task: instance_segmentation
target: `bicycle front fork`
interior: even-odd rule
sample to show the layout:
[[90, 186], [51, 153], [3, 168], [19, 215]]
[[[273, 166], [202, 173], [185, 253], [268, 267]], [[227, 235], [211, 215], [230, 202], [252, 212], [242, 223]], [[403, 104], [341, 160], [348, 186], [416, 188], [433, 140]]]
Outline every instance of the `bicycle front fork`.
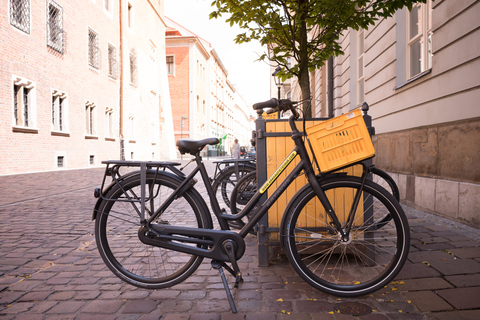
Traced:
[[341, 235], [342, 241], [346, 242], [349, 240], [349, 236], [353, 223], [353, 222], [362, 194], [366, 179], [369, 173], [368, 167], [363, 163], [359, 163], [363, 166], [362, 178], [361, 176], [362, 181], [361, 186], [356, 193], [345, 225], [343, 227], [340, 223], [336, 214], [325, 193], [318, 182], [316, 176], [310, 171], [307, 172], [307, 177], [319, 200], [324, 208], [331, 219], [332, 223], [335, 228]]

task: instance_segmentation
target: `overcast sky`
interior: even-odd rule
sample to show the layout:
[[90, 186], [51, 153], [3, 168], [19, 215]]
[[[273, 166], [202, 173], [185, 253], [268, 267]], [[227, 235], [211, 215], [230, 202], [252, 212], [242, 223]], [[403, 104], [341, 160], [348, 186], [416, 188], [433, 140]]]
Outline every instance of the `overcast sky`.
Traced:
[[266, 62], [253, 62], [265, 51], [258, 42], [238, 45], [234, 41], [235, 36], [240, 32], [240, 28], [232, 27], [221, 19], [216, 19], [208, 20], [209, 13], [213, 11], [210, 5], [211, 0], [165, 0], [164, 14], [168, 17], [191, 31], [211, 43], [228, 72], [228, 78], [241, 94], [249, 105], [258, 102], [270, 99], [269, 85], [270, 77], [270, 70]]

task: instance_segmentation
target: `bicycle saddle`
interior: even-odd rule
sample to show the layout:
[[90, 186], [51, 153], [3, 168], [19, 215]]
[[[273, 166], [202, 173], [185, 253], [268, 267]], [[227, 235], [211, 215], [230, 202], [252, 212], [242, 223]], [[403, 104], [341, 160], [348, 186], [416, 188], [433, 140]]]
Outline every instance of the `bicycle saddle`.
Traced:
[[206, 139], [199, 140], [187, 139], [181, 139], [177, 140], [176, 145], [181, 154], [185, 154], [188, 153], [192, 155], [194, 155], [200, 151], [207, 145], [215, 145], [219, 143], [219, 139], [217, 138], [208, 138]]

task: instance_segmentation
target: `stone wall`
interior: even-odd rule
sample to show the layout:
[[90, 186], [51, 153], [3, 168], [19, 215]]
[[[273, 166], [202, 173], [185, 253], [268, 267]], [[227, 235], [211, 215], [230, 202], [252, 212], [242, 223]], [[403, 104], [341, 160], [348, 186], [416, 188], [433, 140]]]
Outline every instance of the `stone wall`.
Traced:
[[426, 211], [466, 223], [480, 229], [480, 118], [468, 121], [444, 124], [415, 129], [377, 135], [373, 138], [377, 154], [374, 160], [376, 166], [390, 173], [399, 185], [402, 202]]

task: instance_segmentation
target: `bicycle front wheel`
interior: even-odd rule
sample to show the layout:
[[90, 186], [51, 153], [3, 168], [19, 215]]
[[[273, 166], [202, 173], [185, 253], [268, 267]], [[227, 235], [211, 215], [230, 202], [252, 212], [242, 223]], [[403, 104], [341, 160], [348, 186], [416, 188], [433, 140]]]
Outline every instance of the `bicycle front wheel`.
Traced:
[[[312, 188], [308, 185], [299, 191], [290, 204], [282, 228], [282, 243], [289, 259], [296, 272], [308, 283], [319, 290], [338, 296], [348, 297], [364, 295], [380, 289], [391, 281], [401, 269], [408, 255], [410, 237], [408, 223], [402, 208], [390, 193], [373, 182], [367, 181], [364, 186], [360, 203], [355, 213], [352, 227], [347, 239], [343, 239], [318, 199]], [[335, 177], [320, 182], [343, 228], [345, 228], [354, 197], [361, 186], [361, 180], [356, 177]]]
[[[181, 282], [190, 276], [202, 262], [202, 257], [144, 244], [139, 240], [138, 233], [141, 226], [139, 214], [140, 210], [140, 203], [125, 200], [139, 200], [141, 193], [140, 175], [134, 175], [121, 182], [121, 186], [114, 185], [105, 197], [111, 200], [104, 200], [100, 206], [97, 215], [95, 229], [96, 242], [100, 254], [105, 263], [114, 274], [127, 283], [141, 288], [154, 289], [169, 287]], [[211, 228], [212, 222], [205, 205], [199, 194], [193, 188], [181, 194], [183, 195], [172, 202], [167, 208], [153, 223], [202, 228]], [[146, 210], [145, 214], [147, 219], [172, 193], [181, 184], [178, 180], [160, 172], [157, 177], [153, 174], [147, 174], [146, 198], [151, 200], [146, 202]]]

